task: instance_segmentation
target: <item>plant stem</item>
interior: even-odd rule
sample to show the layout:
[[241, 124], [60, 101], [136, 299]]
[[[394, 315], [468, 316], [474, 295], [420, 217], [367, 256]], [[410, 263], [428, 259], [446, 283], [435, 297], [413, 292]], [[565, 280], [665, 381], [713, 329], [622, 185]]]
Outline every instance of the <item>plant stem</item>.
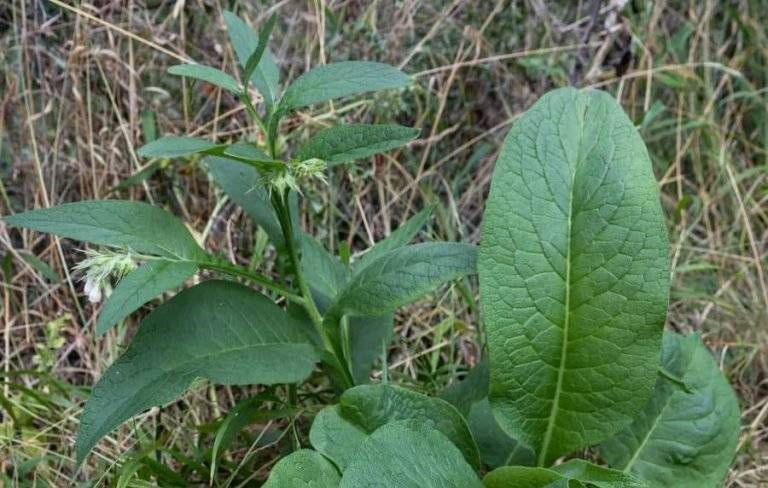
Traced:
[[305, 301], [303, 297], [280, 285], [274, 282], [265, 276], [251, 271], [245, 268], [222, 261], [215, 262], [202, 262], [198, 263], [201, 268], [218, 271], [227, 274], [244, 278], [252, 282], [260, 285], [283, 296], [287, 299], [303, 306]]

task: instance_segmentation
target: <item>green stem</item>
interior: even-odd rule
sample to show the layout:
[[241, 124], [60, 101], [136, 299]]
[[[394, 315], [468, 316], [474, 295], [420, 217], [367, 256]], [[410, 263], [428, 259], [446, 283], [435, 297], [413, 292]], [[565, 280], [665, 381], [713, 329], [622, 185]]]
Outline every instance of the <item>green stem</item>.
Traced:
[[297, 304], [304, 305], [305, 300], [299, 295], [279, 285], [268, 278], [258, 273], [255, 273], [245, 268], [222, 261], [213, 261], [211, 262], [202, 262], [198, 263], [201, 268], [217, 271], [230, 275], [244, 278], [265, 288], [275, 292], [283, 296], [287, 299]]

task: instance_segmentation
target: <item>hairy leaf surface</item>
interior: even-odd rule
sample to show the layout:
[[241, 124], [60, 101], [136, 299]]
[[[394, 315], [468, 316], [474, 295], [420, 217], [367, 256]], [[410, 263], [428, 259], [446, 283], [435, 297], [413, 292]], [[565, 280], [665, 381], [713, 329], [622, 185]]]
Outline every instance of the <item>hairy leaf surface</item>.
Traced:
[[419, 133], [418, 129], [396, 125], [381, 125], [352, 124], [348, 125], [338, 125], [322, 130], [310, 138], [305, 145], [301, 147], [295, 159], [304, 160], [312, 158], [322, 159], [330, 166], [358, 159], [363, 159], [406, 144], [416, 137]]
[[196, 64], [181, 64], [172, 66], [168, 68], [168, 73], [180, 76], [188, 77], [207, 82], [214, 85], [239, 95], [242, 90], [238, 82], [230, 75], [218, 69], [208, 66]]
[[313, 422], [309, 436], [310, 442], [315, 449], [333, 461], [343, 473], [351, 460], [356, 456], [361, 444], [367, 439], [368, 434], [360, 427], [341, 416], [339, 405], [333, 405], [325, 408], [318, 413]]
[[366, 61], [347, 61], [318, 66], [298, 77], [286, 90], [280, 103], [280, 109], [286, 111], [333, 99], [362, 93], [406, 86], [411, 81], [409, 77], [396, 68], [382, 63]]
[[45, 209], [30, 211], [2, 218], [9, 224], [87, 242], [121, 248], [127, 248], [131, 251], [184, 260], [204, 259], [205, 254], [181, 221], [163, 209], [141, 202], [113, 200], [68, 203]]
[[138, 149], [137, 154], [142, 157], [151, 158], [174, 158], [199, 153], [222, 146], [204, 139], [182, 136], [166, 136], [150, 142]]
[[188, 261], [153, 260], [147, 262], [121, 279], [101, 310], [96, 325], [96, 335], [101, 335], [118, 322], [126, 317], [153, 298], [166, 291], [177, 288], [196, 272], [198, 268], [197, 263]]
[[340, 475], [334, 466], [322, 455], [315, 451], [307, 449], [301, 449], [290, 454], [279, 461], [273, 468], [267, 481], [262, 487], [267, 488], [339, 488]]
[[343, 393], [340, 400], [342, 416], [370, 434], [387, 423], [404, 420], [412, 420], [419, 424], [438, 430], [457, 446], [469, 463], [477, 469], [480, 465], [479, 456], [473, 437], [465, 421], [460, 414], [453, 406], [441, 399], [427, 396], [419, 393], [395, 386], [380, 384], [358, 386]]
[[342, 488], [395, 487], [404, 488], [479, 488], [483, 486], [471, 466], [467, 463], [458, 449], [439, 431], [411, 421], [401, 421], [390, 423], [376, 430], [360, 447], [357, 454], [344, 472], [340, 486]]
[[267, 298], [242, 285], [227, 281], [207, 281], [182, 292], [155, 310], [144, 320], [128, 349], [106, 372], [95, 386], [82, 414], [76, 446], [79, 463], [99, 439], [125, 420], [151, 407], [171, 402], [180, 396], [195, 378], [202, 377], [217, 383], [230, 385], [290, 383], [303, 380], [310, 374], [319, 355], [301, 330], [301, 326]]
[[479, 266], [481, 299], [487, 323], [491, 370], [490, 402], [503, 429], [536, 450], [539, 464], [546, 465], [560, 455], [600, 441], [630, 423], [650, 395], [658, 366], [661, 334], [666, 312], [669, 278], [665, 224], [649, 157], [637, 131], [615, 101], [605, 92], [569, 89], [554, 90], [540, 99], [512, 128], [499, 155], [484, 216]]
[[659, 377], [652, 397], [637, 420], [627, 428], [602, 444], [601, 453], [611, 465], [647, 480], [652, 486], [699, 487], [719, 487], [726, 475], [735, 453], [739, 437], [740, 415], [736, 396], [707, 349], [697, 335], [682, 336], [673, 332], [664, 332], [663, 367], [682, 379], [682, 385], [664, 376]]

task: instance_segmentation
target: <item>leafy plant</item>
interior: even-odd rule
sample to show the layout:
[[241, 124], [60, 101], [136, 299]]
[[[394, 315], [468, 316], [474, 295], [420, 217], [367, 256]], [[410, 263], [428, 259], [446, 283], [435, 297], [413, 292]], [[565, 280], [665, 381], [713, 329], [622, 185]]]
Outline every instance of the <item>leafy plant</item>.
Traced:
[[[726, 474], [738, 443], [739, 413], [736, 397], [698, 336], [663, 332], [669, 286], [666, 228], [648, 155], [635, 127], [608, 93], [561, 88], [542, 97], [513, 127], [499, 156], [485, 212], [480, 253], [471, 245], [448, 242], [409, 244], [430, 216], [426, 208], [352, 262], [335, 256], [297, 226], [297, 196], [310, 180], [323, 180], [326, 168], [403, 146], [418, 134], [414, 129], [391, 125], [340, 125], [321, 130], [289, 155], [280, 137], [281, 119], [295, 109], [368, 91], [405, 87], [410, 79], [394, 67], [372, 62], [341, 62], [314, 68], [280, 90], [278, 69], [267, 47], [274, 16], [257, 36], [236, 15], [224, 13], [231, 40], [243, 70], [239, 79], [212, 67], [186, 63], [168, 71], [215, 85], [241, 99], [260, 131], [260, 140], [223, 143], [173, 135], [151, 141], [138, 152], [150, 158], [173, 158], [202, 153], [209, 175], [269, 236], [278, 254], [279, 281], [206, 252], [182, 222], [158, 207], [126, 201], [79, 202], [5, 217], [7, 223], [113, 248], [88, 259], [89, 296], [96, 299], [111, 277], [123, 275], [101, 312], [96, 328], [99, 335], [158, 295], [179, 287], [201, 269], [257, 285], [261, 292], [236, 281], [212, 279], [183, 290], [145, 317], [129, 347], [102, 376], [86, 405], [77, 442], [79, 463], [100, 439], [125, 420], [153, 406], [174, 401], [199, 377], [223, 384], [289, 384], [287, 407], [273, 418], [296, 412], [295, 383], [305, 381], [320, 363], [339, 399], [316, 414], [308, 438], [313, 449], [296, 449], [274, 466], [265, 487], [363, 487], [596, 487], [717, 486]], [[366, 385], [373, 362], [392, 337], [393, 312], [447, 282], [478, 271], [488, 351], [466, 378], [448, 387], [438, 399], [388, 384]], [[218, 455], [268, 398], [254, 397], [235, 407], [218, 432], [212, 453], [212, 477]], [[610, 468], [579, 459], [557, 460], [594, 445]]]

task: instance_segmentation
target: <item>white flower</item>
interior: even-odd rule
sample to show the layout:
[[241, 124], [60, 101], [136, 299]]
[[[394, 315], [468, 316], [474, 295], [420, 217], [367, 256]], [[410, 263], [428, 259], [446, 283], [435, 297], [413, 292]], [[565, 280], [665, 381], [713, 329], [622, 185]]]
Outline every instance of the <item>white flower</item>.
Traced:
[[83, 279], [85, 280], [84, 291], [91, 303], [99, 303], [104, 295], [109, 296], [112, 289], [110, 278], [114, 278], [118, 280], [128, 273], [135, 269], [136, 265], [130, 253], [125, 252], [119, 253], [107, 250], [98, 251], [92, 250], [85, 251], [87, 257], [74, 267], [77, 270], [84, 271], [85, 275]]

